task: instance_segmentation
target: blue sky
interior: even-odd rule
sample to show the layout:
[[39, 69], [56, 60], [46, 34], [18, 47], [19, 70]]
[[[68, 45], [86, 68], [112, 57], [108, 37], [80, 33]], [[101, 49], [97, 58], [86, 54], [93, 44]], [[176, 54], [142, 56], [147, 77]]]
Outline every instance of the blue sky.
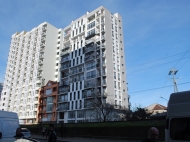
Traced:
[[50, 0], [33, 0], [29, 1], [23, 0], [18, 0], [14, 1], [8, 0], [0, 0], [0, 49], [1, 53], [0, 60], [0, 81], [3, 82], [11, 37], [11, 35], [18, 31], [19, 32], [24, 30], [29, 31], [43, 22], [46, 21], [58, 28], [62, 28], [70, 24], [70, 22], [85, 14], [87, 11], [91, 11], [102, 5], [113, 13], [119, 12], [123, 19], [124, 40], [125, 48], [125, 56], [127, 72], [127, 78], [129, 90], [130, 100], [132, 107], [141, 105], [143, 107], [147, 106], [153, 103], [159, 103], [163, 105], [167, 105], [167, 101], [160, 98], [161, 96], [169, 100], [169, 96], [173, 91], [172, 83], [169, 79], [168, 73], [171, 68], [175, 68], [179, 70], [176, 77], [180, 78], [177, 83], [179, 91], [190, 90], [190, 15], [190, 0], [158, 0], [143, 0], [134, 1], [128, 0]]

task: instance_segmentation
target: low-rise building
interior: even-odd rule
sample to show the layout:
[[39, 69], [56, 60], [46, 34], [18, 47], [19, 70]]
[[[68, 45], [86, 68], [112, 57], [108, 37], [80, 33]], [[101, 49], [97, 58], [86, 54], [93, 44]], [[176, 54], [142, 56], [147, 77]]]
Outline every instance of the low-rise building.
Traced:
[[167, 112], [167, 107], [164, 106], [156, 103], [151, 105], [150, 105], [145, 108], [147, 111], [147, 112], [151, 114], [151, 117], [162, 117], [166, 116]]
[[48, 83], [44, 86], [39, 89], [38, 110], [38, 116], [37, 121], [38, 123], [49, 122], [56, 122], [57, 120], [57, 103], [58, 89], [59, 83], [57, 82], [52, 81], [48, 81]]

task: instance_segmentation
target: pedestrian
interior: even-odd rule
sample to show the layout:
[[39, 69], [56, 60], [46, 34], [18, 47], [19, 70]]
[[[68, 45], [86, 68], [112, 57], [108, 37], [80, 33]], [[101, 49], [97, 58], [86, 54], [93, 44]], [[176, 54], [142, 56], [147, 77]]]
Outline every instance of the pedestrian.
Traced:
[[57, 140], [57, 138], [56, 133], [54, 129], [54, 125], [52, 124], [50, 124], [50, 134], [48, 140], [48, 142], [56, 142]]
[[25, 136], [21, 133], [21, 128], [17, 128], [16, 131], [16, 135], [13, 137], [20, 138]]
[[44, 136], [46, 131], [46, 127], [45, 126], [42, 128], [42, 132], [44, 138]]
[[63, 137], [63, 123], [60, 128], [60, 133], [62, 139]]
[[144, 140], [140, 142], [157, 142], [157, 141], [159, 134], [159, 130], [155, 127], [151, 127], [148, 132], [148, 137]]
[[45, 132], [46, 138], [47, 140], [49, 135], [50, 130], [49, 126], [47, 129], [46, 127], [46, 134]]
[[66, 124], [62, 124], [60, 129], [61, 137], [64, 138], [62, 137], [66, 138], [67, 134], [67, 129]]

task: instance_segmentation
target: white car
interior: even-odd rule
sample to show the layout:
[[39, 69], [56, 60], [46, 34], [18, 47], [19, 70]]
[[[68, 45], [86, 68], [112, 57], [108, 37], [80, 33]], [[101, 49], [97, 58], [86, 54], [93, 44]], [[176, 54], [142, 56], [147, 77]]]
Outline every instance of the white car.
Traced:
[[31, 136], [31, 132], [26, 128], [21, 128], [21, 132], [24, 136], [26, 138], [30, 138]]

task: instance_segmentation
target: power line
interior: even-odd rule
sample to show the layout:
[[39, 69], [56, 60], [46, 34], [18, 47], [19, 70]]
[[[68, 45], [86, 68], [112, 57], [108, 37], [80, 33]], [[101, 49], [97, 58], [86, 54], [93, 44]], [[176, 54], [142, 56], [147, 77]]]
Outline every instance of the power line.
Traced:
[[[138, 70], [131, 72], [125, 74], [129, 74], [137, 72], [151, 68], [159, 66], [170, 63], [180, 60], [182, 59], [177, 59], [179, 60], [176, 60], [168, 62], [161, 64], [153, 66], [139, 70]], [[181, 58], [184, 59], [190, 58], [190, 57], [185, 57], [187, 58]]]
[[173, 67], [174, 69], [175, 67], [185, 55], [186, 53], [190, 51], [190, 48], [185, 52], [184, 53], [180, 59]]
[[143, 65], [147, 64], [161, 60], [175, 56], [185, 53], [190, 52], [190, 51], [185, 51], [187, 52], [183, 52], [169, 56], [158, 59], [145, 63], [144, 63], [137, 65], [132, 66], [127, 68], [127, 69], [132, 68]]
[[[165, 88], [173, 86], [174, 85], [171, 85], [167, 86], [155, 88], [143, 90], [131, 92], [128, 92], [128, 94], [137, 93], [148, 91], [155, 90], [163, 88]], [[179, 85], [186, 84], [190, 83], [190, 82], [187, 82], [178, 84]]]

